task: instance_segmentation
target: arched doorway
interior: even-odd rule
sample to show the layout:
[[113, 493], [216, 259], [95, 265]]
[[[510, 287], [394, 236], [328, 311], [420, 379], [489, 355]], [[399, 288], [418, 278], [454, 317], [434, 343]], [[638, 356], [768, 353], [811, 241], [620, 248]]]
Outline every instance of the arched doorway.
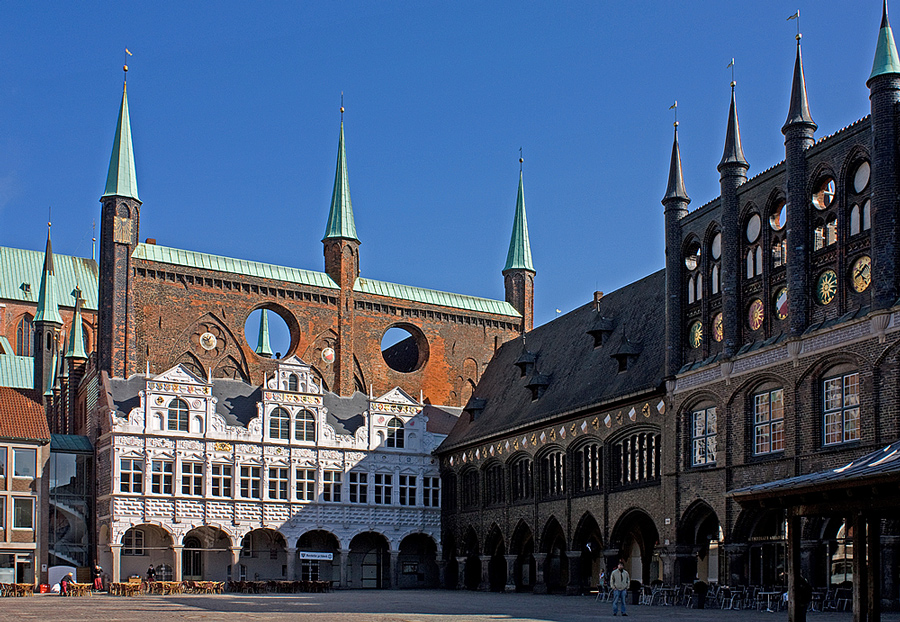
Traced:
[[[313, 530], [303, 534], [297, 541], [297, 557], [300, 564], [295, 564], [295, 568], [299, 570], [299, 579], [306, 581], [327, 581], [336, 582], [340, 581], [340, 545], [336, 535], [323, 530]], [[288, 580], [293, 580], [298, 577], [288, 577]]]
[[436, 560], [437, 548], [435, 541], [430, 536], [420, 533], [407, 535], [400, 543], [398, 559], [398, 573], [397, 588], [433, 588], [438, 586], [439, 574]]
[[573, 539], [573, 554], [579, 552], [580, 560], [577, 566], [578, 576], [570, 578], [570, 586], [576, 586], [579, 592], [586, 592], [597, 587], [600, 573], [604, 566], [604, 560], [602, 556], [602, 534], [596, 521], [590, 513], [585, 513], [580, 520]]
[[444, 532], [442, 539], [442, 552], [445, 565], [444, 576], [444, 587], [447, 589], [456, 589], [458, 587], [458, 563], [456, 559], [457, 554], [455, 537], [452, 532]]
[[232, 577], [242, 580], [281, 580], [286, 578], [286, 544], [282, 534], [274, 530], [262, 528], [251, 531], [242, 540], [241, 560], [238, 577]]
[[388, 541], [383, 535], [375, 532], [366, 532], [356, 536], [351, 540], [348, 564], [349, 586], [354, 588], [377, 589], [390, 587], [389, 575], [390, 559]]
[[645, 511], [638, 509], [632, 509], [621, 516], [614, 527], [610, 540], [611, 548], [618, 548], [618, 559], [612, 560], [613, 566], [620, 559], [624, 561], [625, 567], [632, 579], [647, 585], [656, 580], [662, 580], [662, 567], [658, 556], [655, 550], [659, 540], [658, 531], [652, 519]]
[[533, 590], [536, 571], [534, 555], [534, 539], [532, 530], [524, 521], [520, 521], [517, 525], [510, 542], [510, 554], [515, 554], [516, 558], [514, 570], [514, 579], [517, 591], [529, 591]]
[[488, 564], [488, 587], [490, 591], [500, 592], [504, 591], [507, 581], [507, 568], [505, 556], [505, 548], [502, 534], [497, 526], [493, 525], [486, 539], [484, 553], [490, 557]]
[[723, 533], [717, 515], [709, 505], [702, 501], [698, 501], [689, 507], [679, 524], [678, 537], [678, 544], [691, 547], [692, 558], [680, 558], [676, 577], [679, 583], [688, 583], [697, 579], [709, 583], [726, 583], [720, 570], [724, 566], [722, 557]]
[[120, 558], [120, 580], [124, 581], [131, 577], [145, 578], [149, 567], [153, 566], [156, 580], [173, 580], [174, 554], [172, 534], [159, 526], [150, 524], [142, 524], [129, 528], [123, 535], [120, 542], [122, 546]]
[[187, 580], [228, 580], [230, 576], [231, 552], [231, 540], [227, 533], [217, 528], [210, 526], [204, 526], [193, 529], [187, 533], [183, 541], [182, 556], [182, 579]]
[[748, 560], [749, 572], [748, 577], [750, 585], [758, 585], [770, 587], [786, 587], [787, 583], [786, 568], [786, 519], [784, 511], [780, 509], [772, 509], [760, 513], [753, 524], [748, 540]]
[[470, 526], [465, 535], [464, 550], [466, 559], [465, 572], [465, 587], [470, 590], [477, 590], [481, 580], [481, 569], [480, 552], [478, 538], [473, 528]]
[[555, 518], [551, 518], [545, 526], [541, 540], [541, 551], [546, 554], [544, 565], [544, 580], [548, 593], [559, 592], [564, 592], [569, 581], [569, 570], [566, 541], [564, 532]]

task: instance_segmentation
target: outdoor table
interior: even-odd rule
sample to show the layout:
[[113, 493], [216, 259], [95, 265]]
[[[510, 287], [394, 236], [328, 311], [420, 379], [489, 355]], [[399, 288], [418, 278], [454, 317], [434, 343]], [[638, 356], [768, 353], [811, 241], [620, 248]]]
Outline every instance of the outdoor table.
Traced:
[[71, 582], [68, 587], [69, 595], [72, 596], [92, 596], [92, 584], [86, 583], [82, 584]]
[[[760, 600], [760, 606], [763, 597], [765, 597], [767, 605], [766, 612], [774, 612], [777, 610], [777, 598], [781, 596], [782, 592], [778, 591], [762, 592], [757, 593]], [[774, 610], [772, 607], [773, 599], [776, 599], [776, 607]]]
[[670, 606], [674, 605], [674, 598], [678, 591], [678, 589], [673, 587], [660, 587], [659, 590], [663, 606]]

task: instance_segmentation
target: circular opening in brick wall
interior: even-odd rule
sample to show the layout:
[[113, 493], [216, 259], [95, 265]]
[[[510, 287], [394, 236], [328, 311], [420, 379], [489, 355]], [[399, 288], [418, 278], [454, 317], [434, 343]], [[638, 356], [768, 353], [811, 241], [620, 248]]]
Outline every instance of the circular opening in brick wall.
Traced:
[[409, 373], [421, 369], [427, 361], [428, 355], [428, 344], [422, 332], [414, 326], [406, 324], [400, 324], [389, 327], [382, 336], [381, 345], [382, 356], [386, 364], [395, 371], [403, 373]]
[[[263, 358], [284, 358], [292, 352], [292, 340], [289, 322], [294, 319], [285, 311], [274, 307], [261, 307], [252, 311], [245, 322], [244, 329], [245, 339], [249, 348]], [[265, 323], [261, 326], [265, 315]]]

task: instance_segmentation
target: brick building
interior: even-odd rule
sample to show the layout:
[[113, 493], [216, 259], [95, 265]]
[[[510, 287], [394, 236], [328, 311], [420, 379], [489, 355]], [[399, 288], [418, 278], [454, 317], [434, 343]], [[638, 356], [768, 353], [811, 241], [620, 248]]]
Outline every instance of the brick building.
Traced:
[[[785, 159], [751, 178], [741, 144], [734, 85], [728, 114], [724, 154], [719, 165], [721, 196], [689, 212], [676, 129], [664, 206], [666, 238], [666, 269], [607, 295], [500, 347], [455, 428], [438, 451], [444, 479], [444, 549], [448, 584], [478, 589], [563, 590], [574, 594], [596, 583], [599, 570], [624, 559], [633, 579], [680, 584], [699, 578], [725, 585], [784, 586], [786, 514], [782, 508], [740, 507], [728, 492], [755, 484], [839, 467], [898, 439], [900, 318], [897, 133], [900, 66], [885, 8], [872, 71], [867, 80], [872, 113], [829, 136], [817, 139], [805, 88], [799, 36], [784, 138]], [[835, 498], [833, 513], [802, 520], [802, 571], [817, 588], [847, 581], [854, 517]], [[897, 599], [898, 531], [893, 520], [876, 512], [863, 518], [881, 537], [884, 598]]]

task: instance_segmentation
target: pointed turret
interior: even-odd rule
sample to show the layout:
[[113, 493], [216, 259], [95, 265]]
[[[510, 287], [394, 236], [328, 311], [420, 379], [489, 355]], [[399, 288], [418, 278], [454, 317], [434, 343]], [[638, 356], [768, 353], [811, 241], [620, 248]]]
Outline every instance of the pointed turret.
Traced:
[[88, 357], [84, 348], [84, 340], [81, 316], [81, 311], [84, 301], [79, 292], [76, 288], [77, 296], [72, 322], [69, 333], [69, 341], [65, 356], [66, 359], [87, 359]]
[[267, 310], [262, 308], [261, 313], [258, 337], [258, 344], [255, 351], [259, 355], [270, 359], [272, 355], [272, 350], [270, 345]]
[[675, 127], [668, 182], [666, 193], [662, 201], [665, 206], [670, 200], [675, 199], [690, 203], [690, 199], [686, 193], [683, 176], [678, 137], [678, 125], [676, 122]]
[[525, 208], [523, 174], [521, 166], [524, 159], [520, 158], [520, 172], [516, 206], [510, 243], [506, 263], [502, 272], [504, 279], [506, 301], [522, 314], [522, 331], [530, 331], [533, 327], [533, 311], [534, 277], [536, 273], [533, 264], [530, 246]]
[[873, 65], [873, 69], [867, 82], [867, 87], [872, 79], [880, 75], [893, 74], [900, 74], [900, 62], [888, 16], [887, 0], [884, 0], [883, 7], [883, 14], [876, 49]]
[[53, 255], [49, 228], [45, 252], [44, 264], [40, 287], [37, 310], [34, 320], [35, 323], [42, 322], [54, 323], [61, 325], [63, 322], [58, 310], [58, 305], [57, 292], [55, 284]]
[[519, 269], [535, 271], [532, 260], [525, 207], [523, 177], [522, 171], [520, 171], [517, 199], [512, 232], [504, 271]]
[[105, 190], [103, 197], [117, 196], [140, 200], [138, 193], [128, 104], [127, 97], [127, 84], [123, 89], [123, 93], [114, 142], [111, 155]]
[[749, 165], [745, 158], [742, 150], [738, 117], [736, 110], [735, 91], [735, 83], [732, 82], [731, 101], [727, 126], [725, 146], [723, 156], [717, 168], [721, 172], [724, 167], [730, 165], [737, 165], [749, 169]]
[[323, 241], [328, 239], [341, 238], [359, 241], [357, 237], [351, 201], [345, 151], [343, 123], [341, 120], [336, 170], [331, 205]]
[[805, 125], [811, 127], [812, 131], [818, 128], [811, 116], [809, 110], [802, 59], [800, 40], [800, 36], [798, 33], [797, 38], [797, 46], [789, 111], [786, 121], [782, 129], [783, 134], [787, 132], [788, 128], [794, 125]]

